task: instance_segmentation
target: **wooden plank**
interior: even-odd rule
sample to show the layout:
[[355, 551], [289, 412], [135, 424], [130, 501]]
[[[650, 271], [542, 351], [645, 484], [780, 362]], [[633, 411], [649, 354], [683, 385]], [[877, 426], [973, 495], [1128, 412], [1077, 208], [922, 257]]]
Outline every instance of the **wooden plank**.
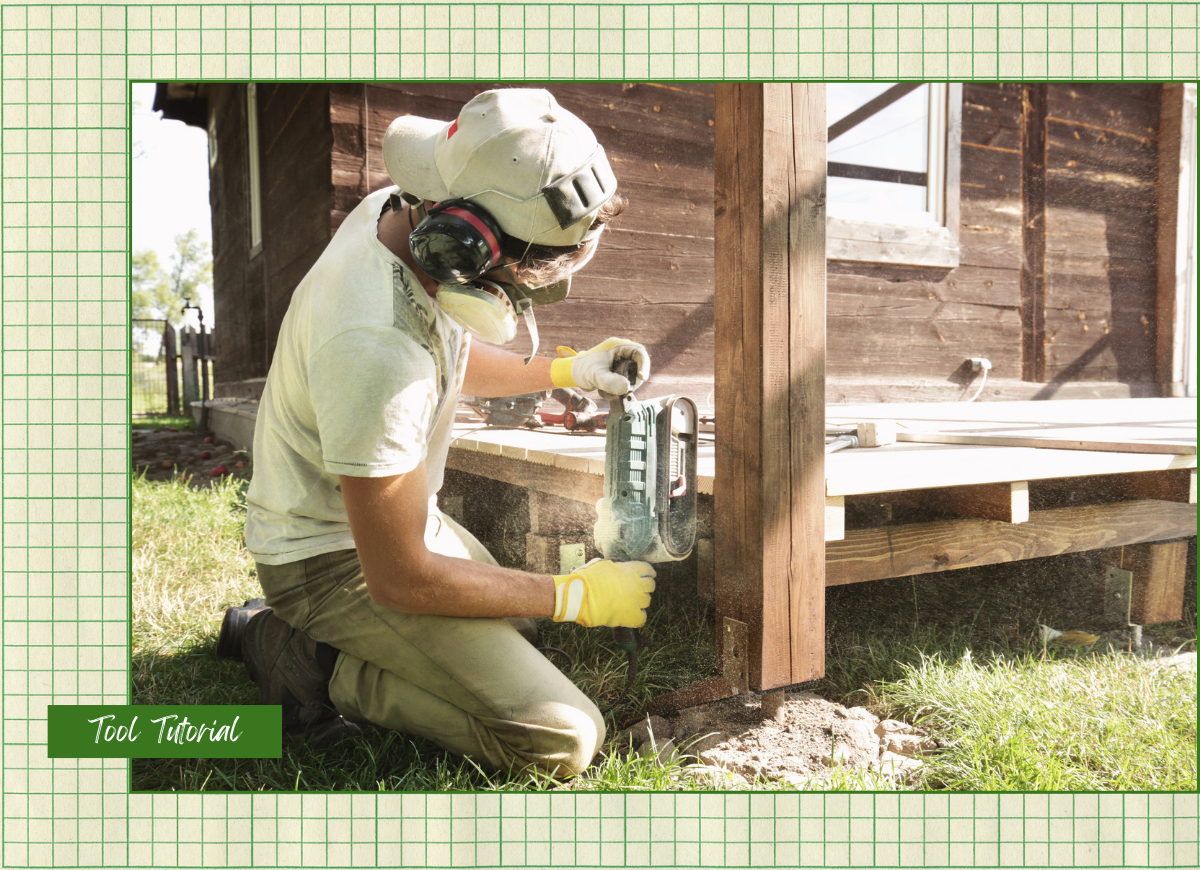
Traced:
[[1099, 494], [1110, 500], [1118, 498], [1149, 499], [1196, 504], [1196, 468], [1175, 469], [1130, 473], [1105, 474], [1083, 477], [1068, 477], [1039, 481], [1038, 488], [1050, 488], [1089, 492]]
[[825, 516], [824, 537], [826, 541], [843, 539], [845, 535], [845, 496], [825, 496]]
[[1195, 154], [1195, 87], [1190, 85], [1190, 105], [1185, 91], [1189, 86], [1179, 83], [1167, 83], [1162, 86], [1157, 181], [1157, 249], [1155, 374], [1163, 396], [1182, 396], [1184, 392], [1185, 315], [1188, 288], [1187, 259], [1189, 215], [1185, 213], [1189, 197], [1195, 197], [1195, 190], [1186, 191], [1180, 183], [1195, 185], [1195, 167], [1191, 165]]
[[[1171, 454], [1175, 455], [1196, 454], [1196, 444], [1178, 441], [1156, 440], [1102, 440], [1103, 434], [1113, 433], [1112, 438], [1120, 437], [1118, 429], [1114, 427], [1089, 436], [1086, 429], [1075, 430], [1080, 435], [1074, 438], [1067, 432], [1057, 435], [1031, 432], [1007, 434], [987, 433], [915, 431], [909, 430], [897, 432], [897, 441], [921, 443], [955, 444], [1006, 447], [1030, 447], [1040, 449], [1056, 449], [1130, 453]], [[1160, 438], [1170, 437], [1165, 433], [1157, 433]]]
[[1196, 464], [1196, 455], [1141, 454], [1006, 447], [979, 448], [974, 446], [901, 443], [891, 447], [838, 452], [831, 455], [826, 463], [827, 495], [852, 495], [970, 484], [1005, 482], [1003, 478], [1016, 476], [1028, 480], [1193, 468]]
[[1029, 520], [1029, 485], [1026, 480], [1006, 483], [982, 484], [901, 491], [874, 496], [874, 500], [928, 510], [948, 512], [963, 516], [1009, 523], [1023, 523]]
[[1183, 540], [1160, 543], [1146, 543], [1130, 545], [1123, 548], [1122, 567], [1133, 572], [1133, 586], [1129, 620], [1134, 624], [1148, 625], [1181, 620], [1187, 566], [1188, 542]]
[[760, 345], [760, 317], [756, 305], [743, 305], [743, 299], [757, 294], [759, 278], [757, 259], [760, 250], [762, 170], [762, 91], [751, 85], [718, 82], [715, 91], [714, 243], [716, 279], [724, 292], [715, 295], [715, 397], [717, 418], [729, 421], [716, 443], [715, 476], [722, 484], [714, 490], [717, 648], [717, 661], [724, 660], [724, 633], [719, 629], [727, 617], [748, 624], [752, 634], [762, 635], [762, 563], [758, 466], [759, 435], [757, 425], [761, 409], [757, 390], [762, 368], [756, 354]]
[[1045, 84], [1029, 84], [1024, 87], [1022, 118], [1022, 181], [1021, 196], [1023, 221], [1022, 226], [1022, 343], [1023, 353], [1022, 376], [1024, 380], [1038, 382], [1045, 381], [1044, 319], [1045, 285], [1044, 263], [1045, 257], [1046, 104], [1047, 88]]
[[[790, 213], [789, 264], [788, 403], [791, 444], [789, 461], [791, 475], [789, 593], [791, 666], [787, 682], [793, 684], [825, 675], [824, 554], [826, 504], [824, 452], [826, 355], [826, 115], [825, 86], [821, 84], [794, 84], [790, 86], [792, 138], [786, 159], [794, 174]], [[763, 690], [780, 686], [763, 684]]]
[[1057, 509], [1032, 513], [1028, 522], [1014, 525], [975, 519], [965, 519], [848, 531], [845, 540], [826, 543], [826, 586], [838, 585], [970, 567], [1192, 536], [1196, 534], [1196, 511], [1190, 505], [1158, 501], [1135, 501], [1106, 505]]
[[789, 382], [791, 376], [789, 339], [791, 279], [789, 259], [791, 211], [796, 195], [791, 96], [787, 85], [762, 84], [762, 187], [760, 192], [761, 238], [757, 267], [759, 274], [757, 298], [747, 293], [747, 301], [761, 311], [761, 379], [758, 385], [760, 504], [762, 523], [762, 576], [755, 581], [762, 585], [762, 636], [750, 638], [755, 660], [751, 666], [751, 686], [766, 689], [790, 683], [793, 616], [790, 606], [792, 544], [791, 517], [794, 481], [791, 473], [792, 433]]

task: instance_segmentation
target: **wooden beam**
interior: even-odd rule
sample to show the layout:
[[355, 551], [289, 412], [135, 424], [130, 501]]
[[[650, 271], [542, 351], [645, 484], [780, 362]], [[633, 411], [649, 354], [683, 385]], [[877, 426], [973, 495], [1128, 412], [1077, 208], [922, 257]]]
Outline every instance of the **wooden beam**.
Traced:
[[875, 495], [870, 498], [874, 501], [953, 513], [963, 517], [970, 517], [1010, 523], [1023, 523], [1029, 520], [1029, 485], [1027, 480], [1007, 483], [981, 484], [906, 491]]
[[1194, 84], [1168, 83], [1162, 86], [1158, 148], [1157, 225], [1156, 376], [1162, 396], [1184, 396], [1186, 310], [1189, 289], [1188, 249], [1195, 244], [1195, 228], [1189, 225], [1196, 183], [1196, 92]]
[[1108, 499], [1127, 498], [1160, 500], [1196, 504], [1196, 467], [1133, 473], [1105, 474], [1083, 477], [1074, 477], [1051, 479], [1037, 482], [1038, 487], [1083, 491], [1102, 494]]
[[1032, 513], [1028, 522], [1016, 526], [975, 519], [954, 520], [848, 531], [845, 540], [826, 543], [826, 585], [837, 585], [978, 566], [1192, 536], [1196, 534], [1196, 510], [1187, 504], [1157, 501], [1132, 501], [1105, 505], [1056, 509]]
[[1021, 197], [1022, 201], [1022, 235], [1023, 257], [1021, 268], [1022, 380], [1042, 383], [1046, 377], [1045, 348], [1045, 296], [1046, 140], [1047, 84], [1024, 85], [1021, 123], [1022, 141], [1021, 155], [1022, 163]]
[[1133, 572], [1133, 583], [1130, 616], [1131, 623], [1146, 625], [1182, 620], [1182, 608], [1186, 576], [1188, 543], [1185, 539], [1167, 542], [1134, 544], [1123, 548], [1122, 567]]
[[1104, 441], [1103, 434], [1121, 435], [1117, 427], [1095, 428], [1095, 436], [1088, 436], [1085, 429], [1073, 430], [1081, 437], [1062, 437], [1068, 433], [1059, 433], [1059, 437], [1050, 437], [1054, 430], [1045, 430], [1046, 434], [1028, 432], [1007, 434], [1000, 430], [992, 432], [965, 432], [902, 431], [897, 433], [897, 441], [936, 444], [959, 444], [1000, 447], [1021, 447], [1109, 452], [1186, 455], [1196, 453], [1196, 446], [1182, 441], [1169, 442], [1166, 437], [1176, 437], [1159, 432], [1152, 435], [1163, 436], [1161, 441], [1122, 441], [1114, 437]]
[[715, 299], [715, 384], [718, 417], [731, 422], [719, 432], [716, 449], [716, 593], [719, 653], [724, 653], [722, 625], [727, 618], [747, 626], [750, 645], [749, 685], [760, 691], [806, 681], [824, 675], [824, 263], [825, 118], [823, 85], [728, 83], [716, 87], [715, 234], [717, 293]]

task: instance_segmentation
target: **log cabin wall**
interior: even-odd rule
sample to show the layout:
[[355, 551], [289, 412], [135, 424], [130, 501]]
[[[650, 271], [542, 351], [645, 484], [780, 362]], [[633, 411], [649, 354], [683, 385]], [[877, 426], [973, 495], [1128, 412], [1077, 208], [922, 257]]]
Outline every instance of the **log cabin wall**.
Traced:
[[[965, 84], [963, 88], [960, 212], [960, 266], [947, 272], [830, 261], [828, 284], [828, 401], [952, 400], [974, 389], [966, 358], [987, 357], [994, 366], [984, 398], [1007, 399], [1157, 395], [1154, 368], [1154, 310], [1156, 295], [1156, 219], [1157, 133], [1160, 86], [1155, 84]], [[1045, 146], [1044, 222], [1028, 212], [1030, 192], [1022, 153], [1027, 124], [1041, 123]], [[1026, 244], [1042, 246], [1037, 299], [1021, 283]], [[1041, 342], [1043, 364], [1026, 379], [1022, 357], [1032, 342]], [[1027, 88], [1044, 88], [1044, 116], [1031, 118]], [[1036, 303], [1032, 328], [1022, 325], [1023, 308]]]
[[[831, 401], [960, 400], [976, 385], [965, 359], [983, 355], [994, 364], [983, 399], [1155, 395], [1156, 210], [1157, 138], [1161, 85], [1140, 83], [1039, 84], [969, 83], [963, 86], [959, 267], [947, 270], [829, 261], [827, 399]], [[705, 406], [713, 375], [713, 86], [706, 84], [555, 83], [544, 85], [593, 128], [608, 153], [630, 207], [610, 230], [564, 304], [536, 308], [543, 354], [564, 343], [580, 349], [615, 333], [646, 342], [651, 351], [655, 373], [643, 396], [684, 390]], [[244, 85], [207, 85], [218, 124], [220, 159], [212, 171], [217, 319], [221, 325], [220, 380], [223, 395], [257, 394], [289, 296], [331, 234], [365, 193], [390, 184], [381, 157], [382, 136], [391, 120], [405, 112], [449, 121], [486, 83], [390, 83], [341, 85], [260, 84], [264, 252], [249, 259], [244, 131]], [[1027, 180], [1028, 143], [1040, 135], [1046, 150], [1041, 194]], [[523, 329], [513, 348], [524, 352], [528, 341]], [[1029, 371], [1025, 357], [1042, 360]]]
[[321, 84], [270, 83], [257, 85], [262, 223], [262, 250], [251, 249], [249, 212], [250, 208], [245, 85], [209, 85], [206, 90], [215, 120], [218, 159], [209, 176], [213, 219], [214, 283], [214, 311], [218, 335], [215, 396], [258, 398], [268, 370], [280, 326], [293, 290], [329, 242], [333, 196], [330, 163], [332, 141], [328, 86]]
[[[713, 359], [713, 87], [709, 84], [690, 85], [530, 83], [551, 90], [559, 102], [591, 126], [608, 155], [629, 208], [605, 233], [596, 257], [574, 281], [567, 303], [535, 308], [542, 354], [561, 344], [583, 349], [616, 334], [643, 342], [650, 348], [654, 379], [642, 392], [645, 397], [683, 390], [704, 399], [711, 387]], [[331, 95], [334, 141], [335, 227], [366, 192], [391, 184], [381, 158], [383, 133], [394, 118], [405, 113], [450, 121], [465, 102], [496, 84], [415, 84], [334, 86]], [[512, 347], [523, 352], [530, 346], [523, 326]]]

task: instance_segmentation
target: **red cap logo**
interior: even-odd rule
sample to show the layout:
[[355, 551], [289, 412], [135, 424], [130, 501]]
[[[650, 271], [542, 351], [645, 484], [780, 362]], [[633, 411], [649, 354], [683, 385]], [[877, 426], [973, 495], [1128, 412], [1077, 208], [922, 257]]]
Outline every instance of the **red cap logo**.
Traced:
[[447, 140], [453, 136], [457, 132], [458, 126], [458, 119], [456, 118], [448, 130], [447, 135]]

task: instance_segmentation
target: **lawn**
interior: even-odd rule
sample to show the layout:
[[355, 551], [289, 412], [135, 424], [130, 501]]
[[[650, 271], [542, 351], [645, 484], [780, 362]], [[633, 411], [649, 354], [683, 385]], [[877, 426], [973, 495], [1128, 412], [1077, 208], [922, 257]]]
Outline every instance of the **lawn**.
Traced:
[[[927, 761], [924, 788], [967, 790], [1195, 790], [1196, 786], [1196, 671], [1157, 666], [1129, 653], [1071, 649], [1041, 642], [1038, 623], [1076, 629], [1089, 613], [1080, 590], [1089, 588], [1078, 561], [1063, 557], [994, 568], [831, 588], [827, 600], [827, 677], [812, 688], [824, 697], [925, 726], [945, 747]], [[179, 482], [133, 482], [133, 702], [177, 704], [254, 703], [258, 694], [241, 664], [215, 658], [214, 647], [223, 609], [259, 594], [251, 559], [242, 546], [245, 480], [227, 478], [203, 489]], [[324, 749], [286, 748], [280, 760], [134, 760], [134, 790], [523, 790], [559, 787], [530, 777], [489, 774], [423, 740], [371, 728], [364, 737]], [[627, 720], [644, 713], [649, 698], [715, 674], [712, 606], [693, 595], [656, 595], [647, 630], [654, 643], [642, 653], [638, 677], [628, 696], [608, 717], [611, 735]], [[565, 651], [553, 659], [602, 709], [617, 700], [625, 684], [625, 657], [612, 646], [611, 632], [545, 622], [542, 642]], [[700, 790], [714, 787], [704, 774], [676, 759], [665, 762], [610, 753], [569, 786], [576, 789]], [[1195, 649], [1195, 579], [1190, 580], [1184, 622], [1154, 627], [1155, 634], [1184, 649]], [[833, 780], [838, 789], [873, 787], [864, 777], [846, 776]], [[759, 781], [751, 788], [787, 789], [782, 783]]]

